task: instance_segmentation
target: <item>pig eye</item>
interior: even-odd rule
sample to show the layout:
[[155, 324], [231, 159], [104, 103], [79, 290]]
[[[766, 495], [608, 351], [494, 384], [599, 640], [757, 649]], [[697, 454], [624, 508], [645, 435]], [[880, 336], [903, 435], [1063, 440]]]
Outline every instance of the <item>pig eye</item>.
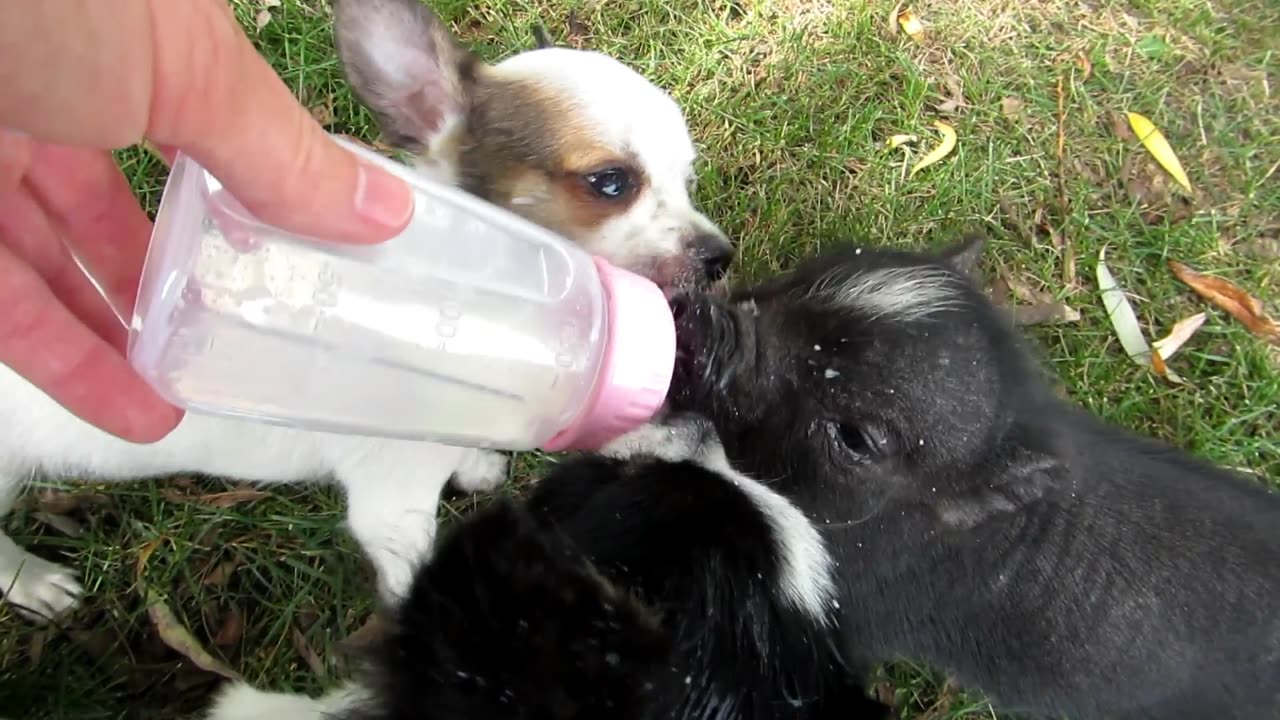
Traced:
[[888, 454], [891, 449], [891, 440], [889, 434], [875, 424], [838, 422], [833, 425], [832, 432], [839, 443], [845, 450], [853, 454], [866, 459], [878, 457]]

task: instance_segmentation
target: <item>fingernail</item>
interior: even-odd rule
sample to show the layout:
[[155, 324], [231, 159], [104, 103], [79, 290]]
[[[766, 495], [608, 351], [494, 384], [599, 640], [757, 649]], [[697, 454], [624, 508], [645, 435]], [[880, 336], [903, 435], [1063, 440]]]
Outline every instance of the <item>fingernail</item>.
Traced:
[[362, 162], [358, 166], [355, 206], [357, 211], [363, 218], [372, 223], [394, 232], [402, 230], [408, 222], [413, 211], [413, 197], [409, 188], [404, 182], [381, 170]]

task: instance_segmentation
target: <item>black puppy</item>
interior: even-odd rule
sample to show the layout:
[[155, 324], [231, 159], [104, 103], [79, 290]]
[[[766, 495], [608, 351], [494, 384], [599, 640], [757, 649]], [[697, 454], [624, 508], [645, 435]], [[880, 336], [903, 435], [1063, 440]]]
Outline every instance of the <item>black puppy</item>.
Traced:
[[[392, 632], [375, 651], [362, 681], [319, 700], [257, 692], [241, 684], [222, 695], [210, 716], [218, 720], [326, 718], [337, 720], [597, 720], [881, 720], [888, 709], [866, 697], [838, 652], [834, 569], [820, 534], [795, 507], [763, 485], [724, 468], [721, 457], [702, 462], [586, 457], [561, 465], [520, 504], [502, 501], [464, 520], [442, 539], [429, 563], [420, 570]], [[651, 436], [657, 453], [665, 441], [660, 433]]]
[[823, 255], [782, 278], [720, 300], [704, 295], [676, 299], [681, 353], [672, 405], [709, 416], [735, 469], [767, 479], [819, 525], [838, 562], [844, 612], [839, 616], [859, 673], [878, 660], [910, 657], [951, 671], [1007, 708], [1074, 718], [1245, 719], [1280, 717], [1280, 498], [1255, 482], [1207, 464], [1173, 447], [1113, 427], [1056, 397], [1006, 319], [968, 279], [982, 242], [973, 239], [937, 256], [854, 248]]

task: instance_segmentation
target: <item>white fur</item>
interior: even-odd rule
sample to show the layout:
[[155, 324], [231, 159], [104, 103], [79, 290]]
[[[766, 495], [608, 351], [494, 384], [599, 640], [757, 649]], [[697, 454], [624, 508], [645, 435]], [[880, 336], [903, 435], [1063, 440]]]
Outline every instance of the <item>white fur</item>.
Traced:
[[945, 270], [929, 267], [909, 267], [905, 268], [889, 268], [864, 272], [845, 278], [832, 275], [819, 282], [811, 293], [811, 297], [876, 318], [884, 317], [907, 321], [921, 319], [941, 309], [952, 306], [961, 301], [958, 278]]
[[[0, 426], [7, 428], [0, 441], [0, 513], [7, 512], [22, 483], [36, 473], [101, 482], [123, 481], [187, 472], [270, 483], [332, 479], [347, 491], [349, 527], [377, 570], [380, 592], [390, 602], [406, 593], [414, 568], [429, 550], [435, 535], [437, 499], [452, 473], [457, 472], [459, 485], [471, 491], [495, 487], [505, 479], [505, 458], [490, 452], [425, 443], [316, 433], [189, 413], [174, 432], [154, 445], [132, 444], [103, 432], [78, 419], [6, 367], [0, 366]], [[53, 573], [40, 561], [0, 534], [0, 587], [15, 604], [22, 598], [45, 598], [43, 605], [59, 614], [73, 608], [80, 588], [63, 573]]]
[[224, 687], [217, 695], [206, 716], [207, 720], [329, 720], [369, 697], [366, 689], [354, 684], [346, 684], [318, 698], [313, 698], [299, 694], [264, 692], [242, 683], [233, 683]]
[[781, 572], [775, 583], [784, 599], [819, 622], [828, 622], [836, 603], [836, 589], [834, 579], [834, 562], [821, 535], [801, 510], [766, 485], [731, 468], [721, 445], [706, 421], [693, 417], [684, 417], [665, 424], [648, 424], [610, 443], [601, 452], [612, 457], [625, 458], [643, 454], [669, 461], [693, 461], [728, 478], [750, 498], [771, 524], [780, 547]]

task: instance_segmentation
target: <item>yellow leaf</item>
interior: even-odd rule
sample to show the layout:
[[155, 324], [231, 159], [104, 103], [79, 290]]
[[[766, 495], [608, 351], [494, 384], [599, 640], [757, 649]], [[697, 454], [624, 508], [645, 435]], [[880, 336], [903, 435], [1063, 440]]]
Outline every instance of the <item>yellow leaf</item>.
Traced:
[[918, 171], [938, 162], [950, 154], [956, 145], [957, 139], [956, 133], [953, 127], [943, 121], [935, 121], [934, 126], [942, 135], [942, 139], [939, 144], [913, 166], [910, 172], [910, 176], [914, 176]]
[[1192, 188], [1188, 178], [1179, 160], [1161, 131], [1147, 118], [1140, 114], [1132, 112], [1126, 112], [1129, 123], [1134, 132], [1147, 150], [1168, 173], [1188, 192], [1192, 192]]
[[922, 42], [924, 28], [922, 23], [911, 8], [907, 7], [899, 12], [897, 18], [899, 24], [904, 32], [918, 42]]
[[895, 134], [886, 141], [886, 146], [891, 149], [896, 148], [904, 144], [918, 141], [918, 136], [909, 134]]

